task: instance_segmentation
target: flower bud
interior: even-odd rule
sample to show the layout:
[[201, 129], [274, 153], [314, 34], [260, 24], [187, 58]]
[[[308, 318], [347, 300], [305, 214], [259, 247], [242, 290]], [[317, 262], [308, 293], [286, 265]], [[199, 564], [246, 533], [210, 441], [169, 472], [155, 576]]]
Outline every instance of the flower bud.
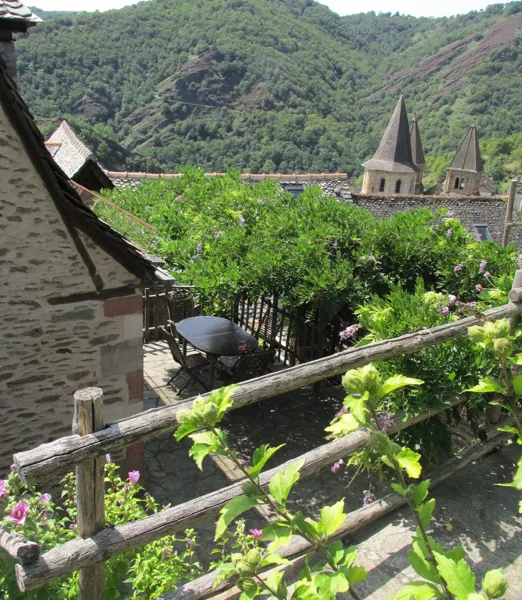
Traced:
[[246, 558], [246, 562], [252, 567], [254, 567], [258, 566], [261, 560], [261, 554], [259, 550], [257, 549], [251, 549], [247, 554]]
[[482, 587], [484, 592], [489, 600], [492, 600], [500, 598], [505, 595], [508, 588], [508, 581], [502, 569], [495, 569], [487, 572], [484, 578]]
[[512, 353], [514, 349], [513, 345], [508, 339], [504, 338], [494, 340], [494, 351], [497, 356], [502, 359], [508, 358]]
[[499, 319], [495, 324], [496, 337], [502, 338], [507, 337], [510, 335], [510, 325], [508, 320], [506, 319]]

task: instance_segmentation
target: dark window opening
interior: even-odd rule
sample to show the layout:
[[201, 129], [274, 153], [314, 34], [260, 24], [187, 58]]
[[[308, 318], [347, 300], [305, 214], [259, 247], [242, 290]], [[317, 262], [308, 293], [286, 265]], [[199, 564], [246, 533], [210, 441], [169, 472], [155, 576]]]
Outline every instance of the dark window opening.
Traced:
[[395, 193], [400, 193], [401, 189], [401, 180], [397, 180], [396, 182], [395, 189]]
[[457, 177], [455, 180], [455, 189], [459, 189], [460, 179]]
[[300, 195], [304, 190], [304, 186], [301, 184], [294, 185], [286, 184], [284, 186], [284, 190], [289, 193], [294, 197], [296, 197]]
[[488, 226], [486, 225], [478, 224], [480, 225], [474, 225], [475, 236], [478, 241], [489, 241], [492, 239], [489, 230]]
[[380, 186], [379, 190], [380, 192], [384, 192], [385, 186], [385, 180], [383, 177], [380, 182]]

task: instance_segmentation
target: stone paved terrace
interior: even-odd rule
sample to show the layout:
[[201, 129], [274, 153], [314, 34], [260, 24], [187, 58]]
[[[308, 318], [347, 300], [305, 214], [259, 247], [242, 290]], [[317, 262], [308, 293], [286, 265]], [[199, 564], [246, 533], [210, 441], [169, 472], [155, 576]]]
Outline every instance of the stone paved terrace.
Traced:
[[[478, 573], [501, 566], [506, 568], [511, 580], [518, 582], [506, 596], [507, 600], [520, 600], [522, 596], [522, 548], [520, 541], [522, 518], [518, 516], [518, 494], [509, 488], [494, 487], [494, 483], [508, 480], [520, 451], [515, 447], [508, 447], [460, 473], [434, 490], [438, 505], [435, 515], [434, 533], [437, 539], [449, 547], [458, 543], [467, 548]], [[268, 466], [274, 466], [325, 443], [323, 430], [340, 407], [345, 392], [335, 387], [327, 387], [317, 393], [311, 388], [306, 388], [233, 411], [227, 415], [223, 425], [231, 442], [244, 460], [248, 460], [255, 448], [262, 443], [285, 444]], [[169, 435], [146, 443], [145, 487], [161, 503], [174, 505], [221, 488], [239, 477], [235, 468], [221, 459], [206, 459], [202, 473], [188, 456], [189, 442], [178, 443]], [[406, 510], [400, 510], [347, 538], [344, 543], [360, 545], [360, 562], [371, 571], [368, 580], [359, 587], [364, 600], [386, 600], [415, 575], [407, 562], [407, 552], [414, 526]], [[315, 517], [322, 505], [346, 498], [346, 512], [361, 507], [363, 490], [369, 487], [369, 480], [361, 475], [352, 482], [353, 470], [333, 474], [327, 466], [297, 484], [292, 495], [292, 508]], [[173, 390], [164, 387], [176, 366], [164, 342], [155, 342], [145, 346], [145, 375], [148, 389], [145, 409], [160, 403], [174, 404], [181, 399]], [[212, 545], [214, 522], [210, 521], [197, 526], [200, 546], [199, 557], [205, 564]], [[247, 518], [247, 527], [261, 527], [269, 515], [253, 514]], [[188, 398], [201, 392], [201, 386], [190, 384], [181, 397]], [[374, 481], [372, 485], [378, 496], [386, 492], [386, 486]], [[232, 592], [219, 597], [234, 597]]]

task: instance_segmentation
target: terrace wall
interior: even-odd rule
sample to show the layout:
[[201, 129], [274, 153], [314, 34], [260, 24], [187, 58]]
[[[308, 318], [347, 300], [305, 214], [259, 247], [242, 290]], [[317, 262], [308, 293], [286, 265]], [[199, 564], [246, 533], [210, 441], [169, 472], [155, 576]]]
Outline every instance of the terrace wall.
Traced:
[[[492, 238], [495, 242], [502, 244], [507, 201], [503, 198], [497, 197], [478, 197], [444, 195], [438, 196], [426, 196], [418, 195], [414, 196], [390, 195], [370, 195], [351, 193], [352, 202], [370, 212], [379, 219], [389, 217], [396, 212], [425, 207], [433, 211], [444, 208], [452, 212], [455, 217], [459, 219], [464, 227], [474, 234], [473, 225], [487, 224]], [[510, 235], [510, 240], [522, 251], [522, 230], [518, 228], [513, 228]]]
[[138, 279], [82, 234], [78, 233], [104, 282], [111, 288], [128, 287], [127, 296], [78, 301], [70, 295], [95, 292], [94, 284], [54, 203], [28, 156], [18, 135], [0, 111], [0, 172], [4, 172], [0, 194], [0, 417], [3, 434], [0, 439], [0, 479], [11, 464], [12, 453], [70, 434], [74, 391], [81, 387], [97, 385], [104, 389], [107, 420], [113, 420], [142, 410], [143, 384], [142, 331], [142, 297]]

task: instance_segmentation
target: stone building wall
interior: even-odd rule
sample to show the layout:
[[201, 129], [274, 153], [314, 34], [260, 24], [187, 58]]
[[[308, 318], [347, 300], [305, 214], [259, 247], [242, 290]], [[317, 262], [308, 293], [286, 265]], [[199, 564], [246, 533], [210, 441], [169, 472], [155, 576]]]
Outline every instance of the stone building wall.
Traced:
[[[444, 191], [450, 194], [455, 193], [465, 195], [478, 195], [481, 183], [482, 173], [480, 172], [448, 168], [446, 174], [446, 178], [444, 186]], [[458, 187], [454, 186], [458, 183]]]
[[71, 301], [70, 294], [94, 292], [94, 284], [48, 192], [30, 160], [17, 134], [0, 110], [0, 171], [3, 175], [0, 194], [0, 340], [0, 417], [2, 424], [0, 443], [0, 479], [10, 465], [14, 453], [71, 433], [73, 392], [79, 388], [95, 385], [104, 389], [107, 421], [141, 411], [143, 390], [142, 325], [142, 300], [137, 279], [84, 235], [79, 234], [107, 288], [130, 286], [130, 296], [100, 300]]
[[[506, 199], [489, 197], [489, 198], [460, 196], [393, 196], [367, 195], [352, 193], [351, 196], [354, 203], [370, 212], [375, 216], [379, 218], [389, 217], [396, 212], [409, 210], [422, 207], [435, 211], [440, 208], [444, 208], [453, 213], [470, 232], [474, 233], [473, 226], [486, 224], [493, 240], [501, 245], [503, 236], [506, 208]], [[516, 244], [518, 248], [522, 250], [522, 228], [514, 228], [511, 233], [510, 240]]]
[[[417, 181], [417, 173], [393, 173], [381, 171], [365, 170], [363, 179], [362, 192], [368, 194], [376, 194], [380, 193], [387, 194], [396, 194], [396, 183], [400, 180], [400, 194], [414, 194]], [[384, 190], [380, 191], [381, 181], [385, 180]]]

